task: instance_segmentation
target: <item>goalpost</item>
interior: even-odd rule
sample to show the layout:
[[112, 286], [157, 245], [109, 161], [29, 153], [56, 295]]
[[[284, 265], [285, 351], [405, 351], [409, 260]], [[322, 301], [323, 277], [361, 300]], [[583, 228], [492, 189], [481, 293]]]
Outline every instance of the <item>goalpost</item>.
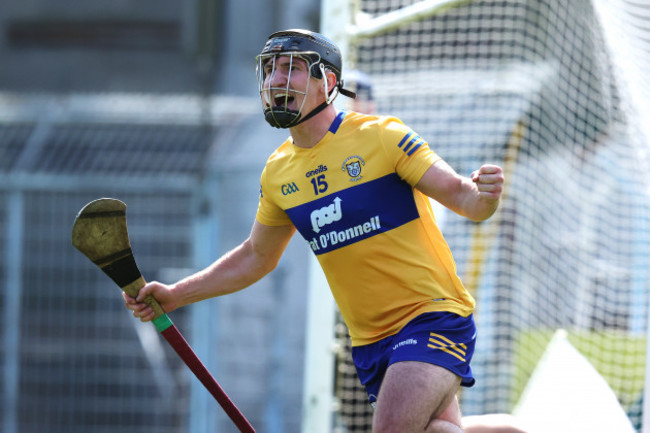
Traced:
[[[459, 395], [465, 415], [513, 411], [555, 331], [563, 328], [571, 345], [589, 361], [606, 382], [636, 429], [650, 433], [647, 365], [650, 300], [650, 145], [650, 59], [650, 9], [632, 0], [504, 0], [447, 1], [439, 0], [323, 0], [321, 31], [340, 45], [344, 55], [344, 72], [358, 68], [372, 78], [377, 111], [397, 116], [429, 141], [430, 146], [465, 176], [484, 162], [495, 162], [505, 167], [506, 189], [500, 210], [488, 221], [477, 225], [446, 211], [439, 215], [443, 231], [457, 261], [459, 274], [478, 302], [476, 314], [479, 336], [473, 365], [478, 384]], [[322, 368], [306, 367], [304, 432], [371, 431], [340, 417], [345, 407], [333, 386], [336, 367], [330, 369], [336, 341], [333, 329], [312, 325], [320, 334], [307, 335], [308, 341], [319, 340], [320, 352], [332, 355]], [[327, 321], [334, 322], [335, 311], [324, 281], [310, 287], [310, 294], [321, 293], [323, 303], [310, 302]], [[327, 420], [325, 428], [312, 422], [315, 409]], [[314, 388], [314, 376], [324, 386]], [[312, 309], [307, 317], [317, 317]]]

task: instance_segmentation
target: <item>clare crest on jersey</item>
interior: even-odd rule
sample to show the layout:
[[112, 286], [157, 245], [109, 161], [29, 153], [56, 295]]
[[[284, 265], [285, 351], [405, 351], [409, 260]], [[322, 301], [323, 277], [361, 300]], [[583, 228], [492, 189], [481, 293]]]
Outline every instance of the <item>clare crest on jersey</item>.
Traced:
[[360, 162], [356, 161], [346, 165], [347, 170], [348, 174], [352, 177], [358, 177], [361, 172]]
[[356, 181], [362, 178], [361, 173], [363, 164], [365, 166], [365, 161], [359, 156], [355, 155], [349, 157], [344, 161], [342, 169], [345, 170], [350, 177], [350, 181]]

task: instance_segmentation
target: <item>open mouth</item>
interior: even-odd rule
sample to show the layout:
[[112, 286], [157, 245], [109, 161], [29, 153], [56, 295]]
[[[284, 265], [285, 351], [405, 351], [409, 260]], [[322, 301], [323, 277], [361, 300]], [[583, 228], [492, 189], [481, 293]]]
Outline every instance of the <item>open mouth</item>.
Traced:
[[286, 93], [277, 93], [279, 94], [275, 94], [273, 98], [273, 102], [274, 106], [279, 107], [287, 107], [291, 105], [294, 101], [295, 97], [290, 94]]

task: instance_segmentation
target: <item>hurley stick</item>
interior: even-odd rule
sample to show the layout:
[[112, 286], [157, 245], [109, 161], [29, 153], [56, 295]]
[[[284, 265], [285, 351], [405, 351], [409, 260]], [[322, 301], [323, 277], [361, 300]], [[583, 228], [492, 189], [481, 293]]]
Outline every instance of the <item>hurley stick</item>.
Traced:
[[[72, 231], [72, 244], [104, 272], [127, 294], [135, 298], [145, 282], [137, 266], [131, 249], [126, 222], [126, 205], [121, 200], [103, 198], [91, 202], [82, 208], [76, 217]], [[194, 374], [214, 397], [242, 433], [255, 433], [253, 427], [234, 404], [198, 358], [185, 339], [155, 299], [151, 296], [147, 296], [144, 302], [151, 306], [155, 313], [153, 323], [159, 331]]]

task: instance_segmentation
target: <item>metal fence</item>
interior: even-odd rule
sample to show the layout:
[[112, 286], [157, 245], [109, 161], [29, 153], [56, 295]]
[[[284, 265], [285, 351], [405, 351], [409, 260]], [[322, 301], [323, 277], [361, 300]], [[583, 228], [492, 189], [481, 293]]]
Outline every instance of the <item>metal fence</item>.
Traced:
[[[117, 287], [71, 246], [70, 235], [75, 215], [86, 203], [100, 197], [115, 197], [127, 203], [127, 220], [135, 258], [145, 278], [171, 282], [208, 263], [238, 238], [243, 241], [254, 215], [259, 171], [267, 152], [237, 154], [248, 148], [238, 134], [245, 122], [258, 124], [257, 101], [205, 100], [190, 98], [104, 95], [59, 97], [0, 95], [0, 265], [0, 301], [3, 314], [0, 353], [3, 432], [145, 432], [230, 431], [231, 425], [219, 415], [218, 408], [152, 327], [131, 318], [124, 307]], [[223, 386], [255, 424], [277, 425], [276, 431], [291, 430], [299, 421], [299, 412], [287, 418], [278, 402], [294, 405], [299, 401], [300, 381], [282, 390], [282, 369], [269, 370], [269, 365], [278, 363], [270, 349], [280, 344], [295, 354], [301, 343], [299, 335], [280, 341], [272, 334], [282, 334], [283, 323], [274, 322], [270, 310], [278, 305], [267, 298], [285, 287], [286, 278], [279, 273], [256, 294], [235, 297], [227, 304], [239, 312], [240, 321], [233, 330], [232, 311], [218, 316], [217, 302], [173, 312], [173, 321], [186, 332], [203, 362], [229, 386]], [[268, 328], [270, 334], [257, 350], [243, 345], [244, 340]], [[230, 341], [243, 343], [240, 351], [228, 349], [217, 362], [215, 353]], [[278, 392], [273, 406], [266, 402], [269, 388]], [[237, 378], [257, 378], [257, 385], [241, 385]], [[298, 367], [303, 358], [294, 355]]]

